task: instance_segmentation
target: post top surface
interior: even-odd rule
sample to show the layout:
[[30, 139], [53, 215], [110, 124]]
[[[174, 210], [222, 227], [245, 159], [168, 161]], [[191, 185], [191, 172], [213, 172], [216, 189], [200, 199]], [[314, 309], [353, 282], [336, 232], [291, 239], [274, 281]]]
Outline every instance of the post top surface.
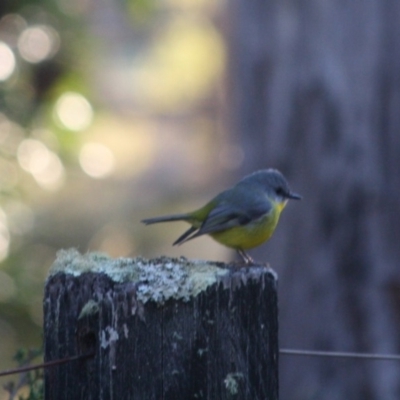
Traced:
[[85, 273], [104, 273], [116, 283], [122, 283], [133, 282], [138, 283], [138, 298], [144, 302], [151, 300], [158, 302], [162, 302], [170, 298], [175, 298], [184, 300], [197, 295], [229, 272], [229, 269], [220, 268], [221, 263], [198, 260], [188, 260], [184, 258], [172, 258], [164, 257], [148, 260], [142, 257], [130, 258], [119, 258], [113, 259], [102, 253], [91, 253], [81, 254], [75, 249], [59, 250], [56, 259], [49, 271], [49, 278], [58, 273], [68, 274], [77, 277]]

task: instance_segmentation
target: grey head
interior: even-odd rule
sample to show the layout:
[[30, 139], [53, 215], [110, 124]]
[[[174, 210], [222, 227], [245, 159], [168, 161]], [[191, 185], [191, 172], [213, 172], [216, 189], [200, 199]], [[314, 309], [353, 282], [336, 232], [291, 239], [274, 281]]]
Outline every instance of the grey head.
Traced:
[[246, 185], [257, 187], [262, 187], [262, 189], [267, 191], [269, 195], [274, 196], [279, 202], [284, 201], [290, 199], [294, 199], [298, 200], [301, 199], [301, 196], [291, 191], [289, 186], [284, 176], [278, 170], [274, 169], [267, 169], [263, 170], [260, 170], [248, 175], [241, 180], [238, 185]]

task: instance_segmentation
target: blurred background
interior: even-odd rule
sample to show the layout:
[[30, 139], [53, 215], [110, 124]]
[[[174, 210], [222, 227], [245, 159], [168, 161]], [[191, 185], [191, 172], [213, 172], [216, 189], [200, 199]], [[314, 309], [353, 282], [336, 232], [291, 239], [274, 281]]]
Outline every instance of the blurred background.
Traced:
[[[256, 259], [268, 261], [279, 274], [280, 347], [344, 351], [400, 353], [400, 83], [400, 5], [394, 0], [347, 1], [194, 0], [2, 0], [0, 10], [0, 370], [12, 367], [12, 357], [18, 347], [40, 347], [42, 338], [42, 294], [47, 273], [58, 249], [74, 247], [81, 251], [103, 251], [114, 257], [167, 255], [228, 261], [236, 255], [205, 237], [176, 248], [170, 245], [187, 227], [181, 223], [146, 227], [139, 223], [142, 218], [194, 209], [247, 173], [260, 168], [277, 167], [287, 176], [293, 190], [303, 195], [304, 201], [289, 204], [271, 241], [251, 253]], [[336, 399], [388, 400], [400, 398], [400, 364], [391, 362], [314, 359], [281, 356], [281, 400]], [[8, 397], [0, 388], [0, 400]]]

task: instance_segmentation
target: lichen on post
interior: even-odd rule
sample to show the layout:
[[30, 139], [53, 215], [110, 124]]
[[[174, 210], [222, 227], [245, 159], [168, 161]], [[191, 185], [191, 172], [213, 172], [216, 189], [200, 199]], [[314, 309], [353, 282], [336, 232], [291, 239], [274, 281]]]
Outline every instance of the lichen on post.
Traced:
[[44, 298], [45, 356], [47, 361], [89, 352], [95, 353], [92, 358], [55, 367], [45, 372], [45, 399], [84, 399], [183, 400], [194, 399], [223, 400], [278, 399], [278, 355], [276, 278], [269, 268], [261, 265], [246, 266], [163, 257], [149, 260], [138, 257], [113, 259], [98, 253], [79, 254], [75, 249], [59, 252], [47, 279]]

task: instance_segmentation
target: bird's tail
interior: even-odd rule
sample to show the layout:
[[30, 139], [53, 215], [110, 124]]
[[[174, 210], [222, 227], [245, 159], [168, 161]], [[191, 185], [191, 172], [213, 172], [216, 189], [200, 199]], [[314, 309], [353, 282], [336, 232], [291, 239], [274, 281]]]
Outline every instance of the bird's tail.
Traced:
[[175, 214], [173, 215], [169, 215], [151, 218], [145, 219], [141, 221], [143, 223], [147, 225], [151, 224], [164, 222], [179, 221], [188, 221], [192, 218], [187, 214]]

